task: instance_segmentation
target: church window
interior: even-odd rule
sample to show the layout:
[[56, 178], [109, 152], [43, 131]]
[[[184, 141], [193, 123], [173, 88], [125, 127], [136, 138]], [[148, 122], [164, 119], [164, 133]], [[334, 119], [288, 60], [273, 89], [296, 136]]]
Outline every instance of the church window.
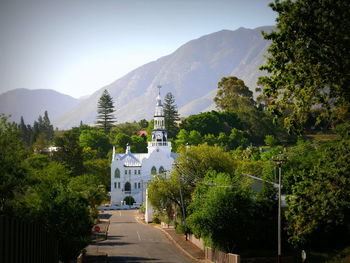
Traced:
[[139, 181], [138, 186], [139, 190], [141, 185]]
[[129, 176], [131, 174], [131, 170], [129, 170]]
[[114, 174], [115, 179], [116, 178], [120, 178], [120, 171], [117, 167]]
[[118, 182], [118, 189], [120, 189], [120, 182]]
[[118, 183], [114, 182], [114, 188], [116, 189], [117, 184]]
[[162, 167], [164, 166], [160, 166], [159, 171], [159, 173], [164, 173], [165, 171], [166, 170]]
[[138, 174], [142, 173], [141, 172], [141, 170], [138, 170]]
[[135, 181], [134, 186], [135, 190], [137, 187], [137, 183]]
[[124, 186], [124, 191], [131, 191], [131, 184], [128, 182], [126, 182]]
[[157, 170], [155, 166], [153, 166], [151, 170], [151, 174], [154, 175], [157, 173]]
[[125, 175], [127, 175], [127, 170], [125, 170]]
[[137, 170], [134, 170], [134, 174], [137, 174]]

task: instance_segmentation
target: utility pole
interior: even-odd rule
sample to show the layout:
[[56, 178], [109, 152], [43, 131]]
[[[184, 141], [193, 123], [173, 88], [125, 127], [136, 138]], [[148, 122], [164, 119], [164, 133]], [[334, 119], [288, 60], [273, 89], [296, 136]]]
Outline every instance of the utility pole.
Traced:
[[281, 249], [281, 179], [282, 173], [281, 175], [282, 165], [285, 161], [285, 159], [283, 155], [281, 154], [277, 156], [272, 160], [277, 164], [278, 168], [278, 259], [278, 263], [282, 262], [281, 261], [281, 254], [282, 256]]

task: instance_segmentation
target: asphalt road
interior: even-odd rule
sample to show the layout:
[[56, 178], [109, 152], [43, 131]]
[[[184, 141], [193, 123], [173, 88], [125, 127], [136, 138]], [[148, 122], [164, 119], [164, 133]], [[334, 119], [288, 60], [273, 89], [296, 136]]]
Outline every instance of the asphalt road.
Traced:
[[152, 226], [139, 223], [136, 221], [135, 216], [138, 211], [134, 210], [121, 210], [117, 211], [108, 211], [107, 213], [111, 214], [110, 223], [107, 240], [88, 247], [88, 251], [104, 252], [108, 254], [108, 262], [142, 263], [141, 262], [151, 263], [155, 262], [160, 263], [191, 263], [193, 261], [179, 251], [175, 245], [158, 229]]

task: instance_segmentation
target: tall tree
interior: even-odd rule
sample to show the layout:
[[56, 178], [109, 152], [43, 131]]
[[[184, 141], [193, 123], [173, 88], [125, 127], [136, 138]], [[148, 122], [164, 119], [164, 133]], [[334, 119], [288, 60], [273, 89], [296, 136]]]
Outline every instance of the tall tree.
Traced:
[[41, 132], [44, 133], [46, 140], [51, 141], [53, 139], [54, 133], [53, 125], [51, 125], [50, 120], [48, 116], [48, 112], [46, 110], [44, 113], [44, 117], [42, 119], [42, 123]]
[[113, 100], [108, 91], [104, 89], [104, 91], [98, 102], [98, 108], [97, 113], [98, 111], [97, 120], [97, 125], [102, 128], [105, 134], [108, 134], [110, 130], [115, 122], [115, 116], [112, 114], [115, 112]]
[[253, 99], [253, 93], [249, 89], [244, 83], [244, 81], [234, 76], [230, 76], [226, 77], [223, 77], [218, 84], [218, 90], [214, 100], [216, 104], [217, 108], [222, 110], [235, 111], [245, 111], [254, 107], [255, 103]]
[[175, 99], [172, 93], [168, 92], [165, 97], [164, 102], [164, 107], [165, 123], [165, 127], [168, 132], [169, 139], [170, 138], [174, 138], [177, 134], [179, 130], [178, 126], [176, 125], [176, 121], [179, 120], [179, 114], [177, 109], [177, 105], [175, 103]]
[[278, 14], [276, 30], [269, 33], [263, 33], [265, 39], [270, 40], [271, 44], [268, 50], [269, 54], [266, 65], [262, 66], [261, 70], [266, 70], [269, 74], [258, 81], [263, 84], [263, 92], [266, 97], [270, 98], [269, 109], [277, 115], [283, 117], [285, 126], [289, 127], [291, 131], [300, 131], [307, 120], [307, 115], [313, 107], [322, 107], [327, 118], [333, 117], [334, 123], [348, 119], [350, 115], [350, 88], [350, 1], [320, 0], [310, 1], [306, 0], [286, 1], [275, 0], [270, 6]]
[[21, 120], [20, 123], [18, 127], [21, 134], [21, 139], [23, 143], [26, 147], [29, 147], [31, 143], [31, 136], [32, 130], [30, 125], [26, 125], [24, 121], [23, 116], [21, 116]]

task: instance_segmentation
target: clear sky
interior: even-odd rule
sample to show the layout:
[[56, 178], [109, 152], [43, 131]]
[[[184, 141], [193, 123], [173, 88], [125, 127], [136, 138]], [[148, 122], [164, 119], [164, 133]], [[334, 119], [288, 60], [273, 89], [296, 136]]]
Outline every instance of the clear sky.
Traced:
[[171, 53], [189, 40], [224, 29], [234, 30], [240, 27], [252, 28], [275, 24], [276, 15], [267, 4], [272, 0], [0, 0], [0, 93], [16, 88], [41, 89], [52, 89], [77, 98], [91, 93], [121, 77], [132, 70], [144, 64]]

